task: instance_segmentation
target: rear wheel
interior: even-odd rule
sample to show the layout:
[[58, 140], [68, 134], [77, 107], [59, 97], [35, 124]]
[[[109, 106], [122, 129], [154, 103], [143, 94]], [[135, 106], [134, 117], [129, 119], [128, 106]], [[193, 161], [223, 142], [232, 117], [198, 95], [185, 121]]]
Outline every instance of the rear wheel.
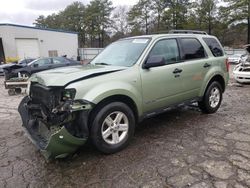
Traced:
[[134, 115], [131, 109], [125, 104], [121, 102], [113, 102], [108, 104], [97, 111], [93, 120], [91, 127], [91, 138], [92, 142], [98, 150], [104, 153], [108, 154], [117, 152], [121, 150], [127, 146], [132, 137], [134, 133], [135, 125], [135, 120]]
[[201, 101], [198, 103], [200, 108], [202, 111], [202, 112], [210, 114], [211, 113], [215, 113], [217, 111], [221, 104], [222, 98], [222, 88], [219, 82], [215, 81], [211, 83], [206, 90], [205, 94], [204, 95], [202, 101]]

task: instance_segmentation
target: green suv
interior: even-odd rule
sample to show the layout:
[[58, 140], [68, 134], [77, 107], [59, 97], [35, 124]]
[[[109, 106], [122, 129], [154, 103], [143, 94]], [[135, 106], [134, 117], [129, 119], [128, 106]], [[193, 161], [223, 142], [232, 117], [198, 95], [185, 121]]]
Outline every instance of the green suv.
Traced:
[[133, 136], [136, 124], [144, 119], [166, 111], [173, 106], [197, 101], [202, 113], [213, 113], [217, 111], [222, 101], [222, 95], [228, 82], [229, 74], [226, 56], [220, 43], [216, 37], [197, 32], [193, 33], [176, 33], [169, 34], [138, 36], [119, 40], [109, 45], [93, 60], [88, 65], [54, 69], [35, 74], [30, 78], [27, 90], [28, 94], [21, 102], [18, 109], [22, 119], [23, 126], [31, 139], [47, 158], [62, 158], [74, 152], [89, 139], [97, 149], [106, 154], [115, 153], [126, 147]]

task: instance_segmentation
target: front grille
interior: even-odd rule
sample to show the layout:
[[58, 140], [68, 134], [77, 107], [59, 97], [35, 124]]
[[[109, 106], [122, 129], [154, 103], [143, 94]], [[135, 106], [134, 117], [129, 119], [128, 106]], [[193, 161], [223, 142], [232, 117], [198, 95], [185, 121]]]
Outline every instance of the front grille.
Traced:
[[55, 106], [59, 104], [61, 92], [60, 88], [52, 88], [41, 85], [42, 84], [31, 84], [30, 91], [30, 96], [32, 100], [32, 102], [37, 104], [41, 104], [48, 108], [50, 110], [52, 110]]

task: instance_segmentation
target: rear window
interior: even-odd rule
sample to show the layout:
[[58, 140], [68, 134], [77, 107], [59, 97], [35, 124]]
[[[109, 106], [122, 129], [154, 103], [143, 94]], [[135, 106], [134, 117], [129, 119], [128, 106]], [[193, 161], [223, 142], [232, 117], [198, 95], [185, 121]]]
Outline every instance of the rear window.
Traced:
[[183, 53], [183, 57], [181, 57], [185, 60], [188, 60], [204, 58], [206, 57], [206, 54], [204, 49], [200, 42], [195, 38], [182, 38], [181, 41]]
[[223, 56], [224, 54], [222, 49], [220, 45], [216, 39], [212, 38], [203, 38], [203, 39], [207, 45], [210, 49], [212, 53], [215, 57]]

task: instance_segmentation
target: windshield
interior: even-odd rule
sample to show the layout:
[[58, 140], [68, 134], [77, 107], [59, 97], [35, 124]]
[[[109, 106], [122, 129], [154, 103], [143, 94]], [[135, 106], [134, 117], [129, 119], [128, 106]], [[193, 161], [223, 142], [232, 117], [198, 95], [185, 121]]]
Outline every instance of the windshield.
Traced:
[[29, 66], [38, 61], [40, 59], [36, 59], [32, 61], [27, 64]]
[[115, 42], [110, 45], [103, 50], [95, 59], [91, 61], [91, 64], [100, 65], [124, 66], [128, 67], [131, 66], [136, 63], [136, 62], [148, 44], [150, 40], [149, 38], [134, 38], [132, 39], [127, 39]]

